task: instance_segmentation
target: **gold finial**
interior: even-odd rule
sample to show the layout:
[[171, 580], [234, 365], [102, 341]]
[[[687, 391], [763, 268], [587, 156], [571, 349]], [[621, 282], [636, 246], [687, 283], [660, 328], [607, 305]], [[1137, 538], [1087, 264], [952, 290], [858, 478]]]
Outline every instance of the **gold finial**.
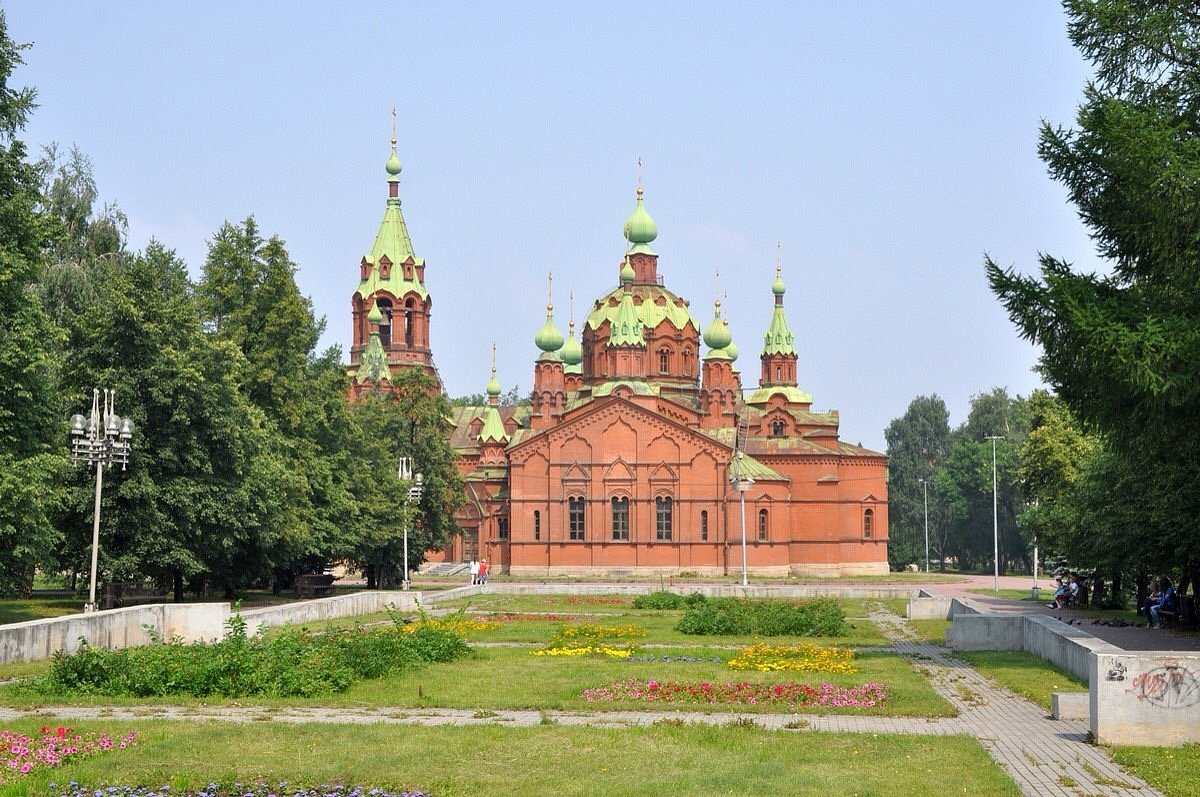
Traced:
[[491, 347], [492, 351], [491, 372], [494, 378], [497, 372], [496, 361], [496, 344], [494, 340]]
[[393, 106], [391, 111], [392, 119], [392, 127], [391, 144], [394, 151], [397, 144], [397, 111], [396, 106]]
[[777, 242], [777, 254], [776, 273], [776, 277], [779, 278], [781, 277], [781, 242]]
[[569, 293], [569, 322], [573, 329], [574, 322], [573, 311], [573, 289]]
[[[724, 292], [724, 303], [727, 308], [728, 305], [728, 293], [726, 289]], [[728, 323], [727, 319], [726, 318], [725, 320], [723, 315], [723, 318], [727, 324]]]
[[643, 195], [642, 178], [642, 158], [639, 156], [637, 160], [637, 187], [636, 191], [638, 199], [641, 199]]
[[551, 313], [553, 309], [552, 296], [552, 290], [553, 278], [552, 271], [547, 273], [548, 283], [548, 293], [547, 312]]

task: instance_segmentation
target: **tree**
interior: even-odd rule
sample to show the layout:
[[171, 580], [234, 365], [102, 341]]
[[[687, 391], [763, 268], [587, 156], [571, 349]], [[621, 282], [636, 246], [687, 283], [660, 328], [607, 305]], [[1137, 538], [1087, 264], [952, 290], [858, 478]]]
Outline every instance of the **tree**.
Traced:
[[[359, 536], [354, 558], [373, 586], [387, 585], [396, 581], [401, 564], [402, 528], [411, 521], [409, 540], [410, 569], [422, 562], [426, 550], [443, 548], [458, 529], [453, 515], [465, 502], [463, 481], [454, 464], [455, 455], [448, 442], [449, 401], [436, 388], [430, 377], [415, 369], [406, 369], [392, 379], [392, 387], [368, 392], [352, 405], [359, 436], [354, 453], [361, 464], [354, 489], [360, 510]], [[409, 518], [402, 514], [406, 487], [397, 477], [398, 458], [402, 456], [411, 458], [414, 472], [423, 473], [423, 493], [415, 517]]]
[[924, 559], [925, 508], [926, 488], [920, 480], [931, 481], [941, 466], [949, 450], [950, 440], [949, 413], [944, 401], [939, 396], [919, 396], [912, 401], [903, 416], [892, 421], [885, 431], [888, 458], [889, 490], [889, 559], [893, 570]]
[[1068, 263], [1043, 254], [1040, 278], [1023, 276], [986, 258], [988, 281], [1022, 335], [1041, 346], [1040, 371], [1074, 414], [1086, 425], [1103, 433], [1114, 451], [1133, 472], [1154, 473], [1156, 478], [1139, 482], [1117, 481], [1132, 490], [1122, 496], [1136, 510], [1139, 525], [1173, 542], [1162, 547], [1160, 567], [1200, 569], [1200, 532], [1193, 521], [1200, 509], [1200, 261], [1200, 223], [1195, 186], [1200, 182], [1200, 16], [1190, 0], [1151, 3], [1116, 0], [1067, 0], [1070, 39], [1095, 66], [1096, 78], [1086, 87], [1074, 130], [1043, 124], [1039, 151], [1053, 178], [1064, 185], [1112, 272], [1106, 275], [1076, 273]]
[[26, 161], [26, 147], [17, 137], [34, 105], [35, 90], [9, 86], [14, 68], [22, 63], [21, 52], [27, 47], [9, 39], [5, 14], [0, 10], [0, 593], [28, 591], [36, 566], [47, 563], [59, 539], [50, 518], [60, 494], [55, 485], [65, 465], [65, 426], [62, 406], [54, 389], [55, 361], [53, 353], [60, 337], [44, 312], [34, 290], [43, 266], [43, 251], [51, 234], [46, 218], [39, 213], [40, 183], [37, 169]]

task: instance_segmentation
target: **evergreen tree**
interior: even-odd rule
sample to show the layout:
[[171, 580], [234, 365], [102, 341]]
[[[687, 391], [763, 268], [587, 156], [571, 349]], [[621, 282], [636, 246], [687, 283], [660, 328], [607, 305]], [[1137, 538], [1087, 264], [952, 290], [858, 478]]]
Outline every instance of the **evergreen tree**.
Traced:
[[1129, 489], [1122, 497], [1137, 514], [1137, 525], [1160, 539], [1158, 568], [1200, 570], [1200, 532], [1193, 521], [1200, 509], [1200, 277], [1200, 225], [1196, 187], [1200, 180], [1200, 15], [1190, 0], [1148, 3], [1117, 0], [1067, 0], [1070, 39], [1095, 66], [1096, 78], [1086, 87], [1074, 130], [1044, 124], [1039, 151], [1053, 178], [1064, 184], [1111, 271], [1106, 275], [1076, 273], [1068, 263], [1043, 254], [1040, 278], [1030, 278], [986, 260], [988, 281], [1022, 334], [1043, 347], [1039, 367], [1047, 380], [1081, 422], [1104, 433], [1122, 467], [1144, 478], [1114, 480], [1110, 489]]
[[[925, 553], [925, 497], [928, 489], [921, 482], [925, 479], [931, 488], [933, 477], [941, 467], [949, 450], [951, 434], [948, 409], [940, 396], [919, 396], [912, 401], [903, 416], [892, 421], [885, 431], [888, 458], [889, 560], [894, 570], [913, 562], [923, 562]], [[932, 530], [931, 549], [935, 548], [936, 530]]]

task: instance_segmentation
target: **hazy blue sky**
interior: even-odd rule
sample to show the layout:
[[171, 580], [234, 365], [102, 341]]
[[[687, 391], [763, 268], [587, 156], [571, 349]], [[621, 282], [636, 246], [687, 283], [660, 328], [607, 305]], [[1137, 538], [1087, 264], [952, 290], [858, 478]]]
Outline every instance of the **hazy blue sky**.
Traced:
[[633, 207], [637, 158], [642, 157], [647, 208], [658, 224], [659, 269], [669, 288], [688, 299], [702, 327], [710, 320], [718, 266], [745, 386], [757, 385], [761, 342], [770, 318], [777, 242], [781, 243], [788, 319], [799, 345], [799, 385], [813, 394], [815, 410], [840, 409], [843, 439], [883, 449], [883, 429], [919, 394], [938, 393], [949, 403], [954, 425], [965, 419], [970, 395], [1001, 385], [1024, 395], [1038, 385], [1035, 350], [1019, 339], [984, 283], [983, 254], [1031, 271], [1041, 250], [1094, 269], [1087, 233], [1035, 155], [1039, 121], [1070, 124], [1089, 70], [1066, 39], [1064, 14], [1050, 2], [596, 3], [67, 3], [7, 2], [10, 36], [33, 45], [14, 82], [36, 86], [41, 104], [24, 136], [33, 148], [50, 141], [77, 145], [92, 159], [102, 196], [127, 212], [135, 249], [154, 236], [176, 250], [198, 276], [209, 237], [223, 221], [255, 216], [266, 233], [282, 236], [298, 268], [297, 281], [328, 322], [323, 344], [350, 344], [349, 300], [384, 208], [392, 106], [398, 106], [403, 210], [434, 301], [432, 332], [436, 363], [452, 396], [483, 390], [495, 338], [501, 383], [531, 388], [535, 333], [544, 321], [547, 270], [553, 270], [556, 318], [565, 333], [573, 289], [576, 319], [618, 279], [624, 220]]

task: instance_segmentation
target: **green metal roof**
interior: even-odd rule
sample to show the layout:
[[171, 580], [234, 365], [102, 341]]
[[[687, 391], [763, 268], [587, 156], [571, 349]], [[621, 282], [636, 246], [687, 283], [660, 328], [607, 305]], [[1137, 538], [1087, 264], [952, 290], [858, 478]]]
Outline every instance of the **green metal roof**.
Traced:
[[657, 238], [657, 228], [655, 223], [643, 206], [643, 189], [639, 186], [637, 190], [637, 196], [635, 209], [627, 219], [624, 225], [623, 232], [626, 239], [631, 244], [630, 253], [636, 253], [655, 254], [648, 244]]
[[497, 407], [491, 405], [486, 413], [479, 437], [480, 442], [487, 442], [492, 441], [502, 443], [508, 442], [509, 437], [505, 429]]
[[[756, 481], [788, 481], [787, 477], [784, 476], [768, 466], [748, 455], [743, 455], [740, 461], [740, 474]], [[739, 472], [739, 462], [735, 455], [728, 467], [728, 478], [732, 480]]]
[[769, 355], [781, 354], [788, 355], [797, 355], [794, 338], [788, 326], [782, 303], [776, 303], [769, 327], [764, 337], [763, 355]]
[[390, 381], [390, 371], [385, 353], [377, 330], [373, 330], [370, 334], [367, 346], [363, 353], [360, 365], [355, 377], [358, 383], [362, 383], [368, 380], [377, 381]]
[[789, 403], [812, 403], [812, 395], [794, 386], [775, 386], [773, 387], [761, 387], [757, 389], [744, 400], [748, 404], [766, 404], [773, 395], [782, 394]]
[[622, 291], [622, 296], [615, 315], [612, 319], [609, 338], [607, 343], [608, 347], [627, 346], [646, 346], [643, 329], [644, 325], [633, 302], [632, 294], [627, 288]]
[[[686, 301], [662, 286], [655, 284], [634, 284], [629, 286], [629, 292], [634, 300], [634, 310], [643, 327], [654, 330], [665, 319], [676, 329], [683, 331], [689, 323], [698, 332], [700, 327], [693, 317]], [[611, 290], [597, 301], [585, 322], [587, 328], [598, 330], [605, 322], [612, 323], [618, 314], [625, 290], [624, 285]]]
[[[424, 265], [423, 259], [416, 258], [410, 236], [403, 216], [399, 197], [388, 197], [384, 215], [372, 248], [365, 257], [372, 266], [367, 278], [361, 281], [356, 293], [365, 298], [385, 289], [394, 296], [399, 297], [411, 291], [417, 294], [423, 301], [429, 297], [424, 283], [416, 279], [415, 267], [413, 279], [405, 281], [403, 269], [398, 266], [411, 257], [414, 261], [414, 267]], [[397, 182], [401, 164], [393, 151], [388, 163], [389, 183]], [[388, 279], [381, 279], [378, 265], [385, 254], [394, 267]]]
[[612, 394], [618, 387], [625, 387], [630, 389], [634, 395], [645, 396], [658, 395], [659, 391], [658, 386], [641, 380], [614, 380], [593, 386], [591, 392], [592, 398], [601, 398]]

